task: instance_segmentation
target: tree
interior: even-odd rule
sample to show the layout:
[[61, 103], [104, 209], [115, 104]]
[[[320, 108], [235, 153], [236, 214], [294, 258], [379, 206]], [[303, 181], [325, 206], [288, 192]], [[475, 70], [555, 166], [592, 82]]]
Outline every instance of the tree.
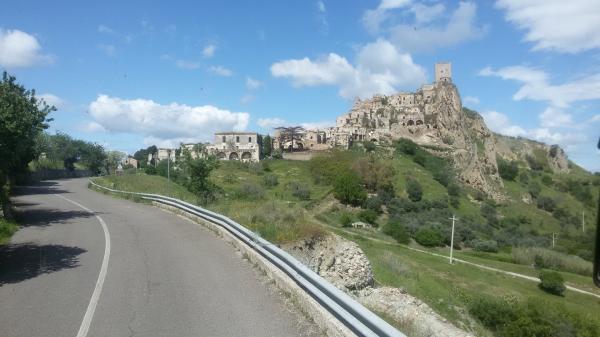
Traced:
[[410, 237], [406, 229], [399, 219], [393, 218], [388, 221], [388, 223], [384, 226], [383, 231], [384, 233], [391, 236], [393, 238], [399, 243], [404, 244], [408, 244], [410, 241]]
[[208, 179], [212, 170], [218, 167], [219, 163], [217, 159], [213, 156], [208, 156], [210, 157], [190, 160], [186, 164], [189, 175], [188, 182], [185, 184], [188, 190], [201, 198], [201, 201], [206, 202], [210, 201], [213, 197], [215, 186]]
[[109, 151], [106, 156], [106, 158], [104, 162], [104, 167], [106, 171], [107, 174], [111, 174], [111, 171], [114, 171], [118, 165], [125, 157], [125, 153], [118, 151]]
[[52, 121], [46, 116], [57, 108], [49, 106], [42, 100], [38, 100], [35, 95], [35, 90], [28, 90], [16, 82], [16, 78], [4, 72], [0, 86], [0, 203], [5, 217], [11, 218], [10, 203], [8, 197], [12, 183], [17, 173], [25, 170], [29, 162], [35, 158], [36, 150], [36, 140], [41, 132], [48, 127], [47, 122]]
[[519, 172], [519, 169], [516, 161], [507, 161], [501, 158], [497, 158], [498, 170], [499, 174], [501, 177], [503, 179], [511, 181], [514, 181], [517, 176]]
[[562, 276], [558, 272], [552, 271], [542, 271], [539, 276], [540, 280], [539, 288], [549, 293], [554, 295], [563, 296], [566, 289], [564, 284], [564, 280]]
[[395, 171], [391, 163], [382, 160], [378, 160], [373, 156], [369, 156], [358, 159], [352, 167], [359, 175], [364, 183], [366, 188], [371, 191], [376, 191], [384, 186], [390, 185], [395, 174]]
[[426, 247], [430, 247], [441, 246], [443, 245], [443, 237], [440, 231], [436, 229], [432, 228], [420, 228], [415, 235], [415, 240], [420, 244]]
[[279, 143], [283, 150], [283, 144], [289, 141], [291, 144], [290, 150], [293, 151], [294, 149], [294, 143], [302, 140], [302, 136], [306, 131], [303, 127], [299, 126], [294, 126], [290, 127], [278, 127], [274, 129], [279, 131]]
[[264, 135], [266, 136], [262, 137], [261, 152], [262, 157], [270, 157], [272, 153], [272, 139], [269, 135]]
[[107, 156], [102, 146], [98, 144], [92, 143], [86, 143], [85, 147], [81, 151], [81, 162], [95, 175], [100, 173], [103, 164], [107, 158]]
[[334, 195], [340, 202], [354, 206], [360, 206], [366, 199], [367, 195], [366, 191], [360, 182], [360, 177], [355, 173], [351, 171], [341, 172], [336, 179], [334, 183]]
[[406, 189], [409, 199], [414, 202], [417, 202], [421, 200], [423, 192], [422, 191], [422, 187], [420, 183], [416, 180], [412, 178], [408, 178], [407, 181]]

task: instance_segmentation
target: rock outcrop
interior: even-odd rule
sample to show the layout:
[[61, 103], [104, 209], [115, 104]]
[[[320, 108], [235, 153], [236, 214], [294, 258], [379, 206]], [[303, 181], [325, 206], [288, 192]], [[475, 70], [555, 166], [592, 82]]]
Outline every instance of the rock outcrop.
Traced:
[[310, 239], [291, 244], [287, 244], [282, 247], [291, 254], [314, 271], [337, 287], [353, 296], [364, 305], [372, 309], [385, 313], [401, 324], [407, 334], [414, 336], [470, 337], [472, 335], [458, 328], [436, 313], [425, 303], [408, 294], [402, 289], [387, 287], [375, 287], [373, 274], [371, 266], [365, 254], [356, 243], [344, 239], [334, 234], [328, 236]]

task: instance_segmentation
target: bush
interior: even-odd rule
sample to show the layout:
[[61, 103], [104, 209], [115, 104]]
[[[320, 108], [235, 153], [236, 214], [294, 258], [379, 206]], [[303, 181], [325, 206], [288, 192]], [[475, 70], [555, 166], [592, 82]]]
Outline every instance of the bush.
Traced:
[[344, 204], [348, 204], [354, 206], [359, 206], [364, 203], [367, 197], [366, 191], [360, 183], [360, 179], [355, 173], [350, 171], [345, 171], [347, 172], [340, 173], [336, 179], [334, 185], [334, 195], [338, 200]]
[[541, 188], [540, 184], [535, 181], [534, 181], [530, 183], [528, 187], [528, 191], [532, 197], [532, 198], [537, 199], [539, 196], [541, 192]]
[[544, 268], [574, 273], [586, 276], [591, 276], [593, 267], [592, 263], [583, 259], [579, 256], [569, 255], [544, 248], [537, 247], [527, 248], [514, 247], [512, 250], [512, 256], [514, 263], [526, 265], [533, 265], [537, 268]]
[[516, 161], [507, 161], [501, 158], [497, 158], [498, 168], [499, 175], [500, 175], [502, 179], [508, 180], [510, 181], [514, 181], [517, 176], [519, 172], [518, 166]]
[[232, 184], [237, 181], [237, 176], [230, 172], [228, 173], [226, 173], [223, 178], [223, 181], [228, 184]]
[[541, 209], [545, 210], [549, 212], [553, 212], [556, 208], [556, 204], [555, 200], [550, 197], [542, 196], [537, 199], [537, 207]]
[[541, 281], [539, 285], [540, 289], [554, 295], [563, 296], [566, 289], [563, 277], [558, 273], [554, 271], [542, 271], [539, 277]]
[[375, 197], [371, 197], [366, 200], [363, 206], [365, 209], [372, 210], [378, 214], [381, 214], [382, 210], [383, 201], [381, 200], [383, 199], [378, 196]]
[[471, 242], [471, 247], [472, 245], [473, 250], [477, 251], [494, 253], [498, 252], [498, 245], [496, 241], [492, 240], [484, 240], [476, 239]]
[[263, 188], [259, 185], [252, 183], [244, 183], [238, 192], [238, 197], [242, 199], [260, 199], [264, 198], [265, 192]]
[[480, 210], [481, 214], [487, 221], [489, 225], [493, 227], [497, 227], [498, 225], [498, 220], [497, 213], [496, 209], [494, 205], [486, 202], [481, 206]]
[[342, 227], [351, 227], [352, 221], [353, 223], [353, 218], [351, 214], [347, 212], [343, 212], [339, 220]]
[[548, 186], [552, 186], [553, 182], [553, 178], [546, 174], [544, 174], [541, 179], [541, 181], [544, 185]]
[[278, 179], [277, 175], [273, 174], [265, 174], [263, 177], [263, 183], [267, 188], [271, 188], [276, 186], [277, 184], [278, 186]]
[[454, 183], [452, 183], [447, 186], [447, 192], [449, 196], [454, 196], [458, 197], [459, 196], [461, 191], [460, 187], [456, 184]]
[[376, 150], [376, 144], [374, 142], [370, 141], [364, 141], [363, 144], [363, 146], [366, 152], [372, 152]]
[[443, 238], [442, 234], [439, 230], [432, 228], [423, 228], [419, 229], [415, 235], [415, 240], [423, 246], [428, 247], [443, 246]]
[[370, 209], [366, 209], [359, 212], [358, 217], [360, 221], [374, 225], [376, 225], [376, 220], [378, 216], [378, 214], [374, 211]]
[[292, 196], [293, 196], [301, 200], [309, 200], [310, 198], [310, 190], [307, 186], [296, 181], [291, 181], [293, 182], [288, 183], [288, 188], [291, 192]]
[[384, 234], [388, 235], [395, 239], [399, 243], [404, 244], [408, 244], [410, 241], [410, 237], [406, 229], [398, 219], [390, 219], [383, 229]]
[[145, 167], [144, 172], [149, 175], [156, 175], [157, 173], [157, 171], [155, 167], [151, 165], [149, 165]]
[[396, 150], [401, 153], [409, 155], [413, 155], [417, 152], [418, 146], [412, 141], [408, 139], [402, 138], [398, 140], [397, 140], [395, 144]]
[[408, 178], [410, 179], [407, 179], [406, 191], [408, 195], [409, 199], [415, 202], [420, 201], [422, 198], [422, 194], [423, 194], [421, 185], [418, 181], [412, 178]]

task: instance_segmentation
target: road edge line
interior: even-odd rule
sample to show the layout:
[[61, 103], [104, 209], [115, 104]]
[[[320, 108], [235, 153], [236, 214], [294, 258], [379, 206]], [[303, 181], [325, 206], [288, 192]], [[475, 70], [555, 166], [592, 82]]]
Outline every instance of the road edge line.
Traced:
[[89, 303], [79, 329], [76, 337], [86, 337], [90, 328], [94, 313], [101, 294], [104, 282], [106, 278], [111, 247], [110, 234], [107, 226], [103, 219], [90, 209], [80, 204], [61, 195], [55, 194], [55, 196], [63, 199], [73, 204], [94, 215], [101, 225], [104, 233], [105, 243], [104, 253], [102, 263], [96, 284]]

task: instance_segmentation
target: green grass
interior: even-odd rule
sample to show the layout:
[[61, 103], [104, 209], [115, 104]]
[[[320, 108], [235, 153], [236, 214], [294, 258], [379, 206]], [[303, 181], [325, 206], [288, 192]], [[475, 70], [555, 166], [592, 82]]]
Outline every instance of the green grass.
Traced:
[[1, 217], [0, 218], [0, 244], [4, 244], [8, 242], [12, 236], [18, 229], [19, 227], [17, 223], [10, 221], [7, 220]]

